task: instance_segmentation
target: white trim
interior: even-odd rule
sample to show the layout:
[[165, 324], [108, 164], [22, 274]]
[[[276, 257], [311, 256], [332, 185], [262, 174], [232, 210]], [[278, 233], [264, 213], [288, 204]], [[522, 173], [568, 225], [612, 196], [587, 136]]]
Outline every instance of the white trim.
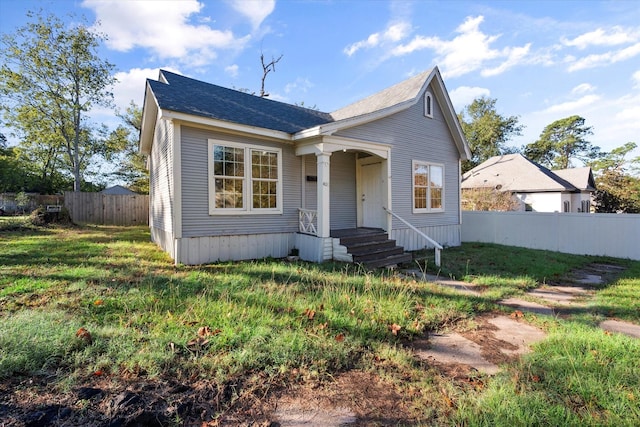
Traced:
[[[416, 214], [421, 213], [436, 213], [445, 212], [445, 166], [444, 164], [425, 161], [417, 160], [412, 160], [411, 178], [412, 182], [411, 189], [412, 213]], [[429, 182], [427, 186], [426, 203], [426, 208], [415, 208], [415, 171], [416, 165], [423, 165], [429, 168], [428, 177]], [[433, 166], [442, 168], [441, 208], [431, 208], [431, 188], [430, 184], [431, 168]]]
[[[208, 157], [207, 161], [208, 169], [208, 181], [209, 215], [252, 215], [275, 214], [282, 214], [283, 210], [283, 184], [282, 149], [280, 148], [241, 143], [215, 139], [208, 139]], [[217, 145], [221, 146], [237, 148], [244, 150], [243, 204], [244, 208], [215, 208], [215, 181], [213, 163], [213, 147]], [[272, 209], [260, 208], [252, 208], [253, 194], [253, 179], [251, 175], [251, 150], [259, 150], [277, 153], [277, 166], [278, 170], [276, 202], [277, 207]]]
[[167, 110], [160, 110], [160, 117], [188, 122], [194, 124], [198, 124], [209, 127], [213, 127], [223, 129], [232, 132], [276, 139], [282, 142], [292, 142], [292, 135], [286, 132], [257, 127], [245, 125], [227, 121], [199, 116]]
[[173, 147], [173, 193], [174, 208], [173, 211], [173, 228], [174, 238], [178, 239], [182, 237], [182, 174], [181, 143], [181, 127], [179, 123], [172, 123]]
[[293, 135], [293, 140], [298, 140], [316, 136], [329, 136], [340, 130], [369, 123], [408, 109], [417, 102], [415, 98], [395, 105], [366, 114], [361, 115], [340, 120], [300, 131]]
[[391, 148], [390, 145], [386, 144], [333, 136], [326, 136], [319, 140], [317, 139], [301, 142], [296, 146], [295, 155], [300, 156], [310, 154], [331, 153], [337, 151], [341, 151], [346, 149], [356, 151], [363, 151], [377, 156], [383, 159], [388, 159]]
[[434, 103], [433, 101], [434, 99], [432, 93], [428, 90], [424, 92], [423, 99], [424, 116], [429, 118], [433, 118]]

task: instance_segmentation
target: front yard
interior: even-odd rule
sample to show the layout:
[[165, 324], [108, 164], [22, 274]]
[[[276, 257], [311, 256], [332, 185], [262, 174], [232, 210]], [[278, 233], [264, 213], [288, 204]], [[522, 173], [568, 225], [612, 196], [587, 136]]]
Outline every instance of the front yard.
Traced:
[[[442, 251], [443, 269], [438, 274], [481, 283], [486, 290], [481, 296], [463, 296], [442, 287], [384, 271], [372, 273], [351, 264], [313, 264], [272, 260], [177, 267], [150, 241], [147, 228], [92, 227], [23, 229], [12, 226], [10, 231], [0, 231], [0, 425], [24, 425], [35, 419], [59, 425], [108, 425], [113, 422], [164, 425], [267, 425], [279, 400], [316, 393], [335, 403], [345, 398], [336, 386], [348, 384], [350, 394], [364, 403], [351, 422], [362, 425], [640, 425], [640, 344], [637, 339], [603, 332], [595, 326], [605, 316], [640, 323], [640, 262], [594, 258], [488, 245], [467, 245]], [[534, 352], [508, 364], [495, 377], [471, 373], [455, 376], [413, 356], [411, 343], [429, 331], [473, 330], [475, 317], [499, 309], [495, 301], [549, 281], [559, 280], [572, 269], [594, 261], [615, 263], [627, 269], [620, 278], [598, 290], [590, 309], [560, 317], [525, 315], [524, 320], [544, 329], [549, 337], [534, 347]], [[431, 261], [419, 267], [435, 274]]]

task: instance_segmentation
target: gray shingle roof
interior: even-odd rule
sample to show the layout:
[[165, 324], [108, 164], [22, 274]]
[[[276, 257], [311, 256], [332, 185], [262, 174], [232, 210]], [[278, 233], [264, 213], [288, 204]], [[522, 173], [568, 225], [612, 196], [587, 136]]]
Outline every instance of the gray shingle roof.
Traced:
[[552, 170], [556, 175], [572, 184], [576, 188], [583, 191], [596, 191], [595, 182], [590, 167], [582, 167], [580, 168], [573, 168], [557, 170]]
[[462, 180], [462, 189], [485, 187], [498, 188], [504, 191], [521, 192], [547, 192], [551, 191], [572, 192], [582, 188], [573, 184], [566, 179], [558, 175], [552, 171], [528, 159], [520, 154], [509, 154], [511, 155], [496, 156], [489, 159], [464, 174]]
[[148, 79], [147, 81], [161, 109], [205, 117], [289, 133], [293, 133], [319, 125], [334, 121], [330, 114], [293, 105], [267, 99], [182, 76], [162, 69], [161, 74], [168, 83]]
[[400, 104], [401, 103], [415, 99], [419, 94], [427, 78], [431, 72], [431, 69], [412, 77], [397, 84], [347, 106], [332, 112], [331, 115], [336, 121], [367, 114]]

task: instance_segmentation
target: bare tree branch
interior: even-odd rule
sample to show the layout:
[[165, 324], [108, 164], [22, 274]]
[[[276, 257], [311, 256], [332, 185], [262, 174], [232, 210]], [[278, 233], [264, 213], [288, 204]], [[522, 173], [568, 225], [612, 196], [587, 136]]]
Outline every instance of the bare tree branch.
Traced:
[[274, 71], [275, 73], [275, 66], [283, 57], [282, 53], [276, 60], [272, 56], [272, 60], [269, 63], [265, 64], [264, 55], [261, 51], [261, 61], [263, 69], [263, 75], [261, 80], [261, 84], [260, 97], [267, 97], [270, 95], [265, 92], [265, 81], [267, 76], [269, 72]]

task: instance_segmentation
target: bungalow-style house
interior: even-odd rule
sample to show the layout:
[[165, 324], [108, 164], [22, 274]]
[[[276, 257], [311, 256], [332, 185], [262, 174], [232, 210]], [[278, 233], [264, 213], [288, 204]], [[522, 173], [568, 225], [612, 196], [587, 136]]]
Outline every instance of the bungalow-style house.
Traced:
[[162, 70], [157, 81], [147, 79], [140, 137], [140, 151], [147, 155], [150, 174], [150, 226], [152, 240], [169, 253], [176, 263], [193, 264], [267, 257], [284, 257], [296, 251], [301, 259], [317, 262], [333, 259], [365, 263], [373, 267], [396, 264], [409, 259], [404, 251], [431, 247], [460, 245], [461, 236], [460, 185], [460, 161], [471, 156], [438, 68], [434, 68], [332, 113], [326, 113], [259, 97], [189, 78]]
[[463, 191], [476, 188], [490, 188], [502, 191], [508, 191], [518, 198], [519, 211], [554, 212], [580, 212], [589, 213], [591, 209], [591, 200], [592, 194], [595, 190], [595, 183], [590, 167], [586, 167], [557, 170], [551, 170], [528, 159], [521, 154], [510, 154], [508, 155], [496, 156], [489, 159], [465, 173], [462, 178], [462, 187]]

